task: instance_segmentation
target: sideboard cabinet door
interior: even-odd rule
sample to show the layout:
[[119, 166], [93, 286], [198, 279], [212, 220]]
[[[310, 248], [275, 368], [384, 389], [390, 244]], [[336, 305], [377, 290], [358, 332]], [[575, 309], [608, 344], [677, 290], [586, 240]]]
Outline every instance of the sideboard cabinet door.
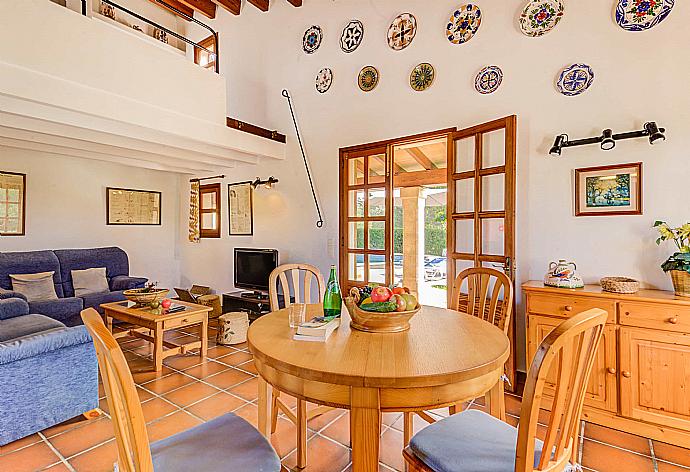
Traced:
[[686, 430], [690, 430], [690, 334], [630, 327], [620, 327], [620, 362], [621, 366], [620, 387], [621, 412], [623, 416]]
[[[585, 405], [612, 412], [617, 414], [617, 375], [616, 352], [616, 326], [607, 324], [604, 329], [602, 341], [592, 371], [588, 385]], [[528, 362], [531, 363], [538, 348], [543, 339], [556, 327], [564, 321], [563, 319], [536, 315], [528, 315], [528, 336]], [[544, 391], [551, 399], [555, 391], [555, 372], [552, 371], [547, 378], [547, 383]]]

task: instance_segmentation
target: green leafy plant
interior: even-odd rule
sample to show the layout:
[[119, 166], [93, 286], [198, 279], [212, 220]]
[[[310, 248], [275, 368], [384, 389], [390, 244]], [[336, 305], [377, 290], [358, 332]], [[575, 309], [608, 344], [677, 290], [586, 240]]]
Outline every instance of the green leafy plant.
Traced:
[[660, 235], [656, 242], [659, 245], [665, 241], [673, 240], [679, 252], [674, 254], [662, 265], [662, 269], [666, 272], [673, 270], [680, 270], [690, 273], [690, 223], [687, 223], [680, 227], [672, 228], [665, 222], [661, 221], [655, 221], [654, 226]]

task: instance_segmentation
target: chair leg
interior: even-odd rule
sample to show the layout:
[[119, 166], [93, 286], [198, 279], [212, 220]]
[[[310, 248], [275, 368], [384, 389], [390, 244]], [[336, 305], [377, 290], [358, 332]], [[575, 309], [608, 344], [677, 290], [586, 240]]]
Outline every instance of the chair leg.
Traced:
[[449, 415], [453, 415], [457, 413], [458, 411], [458, 406], [456, 403], [455, 405], [451, 405], [449, 408]]
[[274, 389], [272, 397], [271, 410], [271, 434], [274, 434], [276, 432], [279, 409], [278, 406], [278, 399], [280, 394]]
[[307, 402], [304, 400], [298, 400], [297, 411], [297, 466], [301, 469], [306, 467], [307, 463]]
[[404, 421], [404, 446], [408, 445], [411, 439], [413, 432], [413, 423], [414, 413], [410, 412], [405, 412], [403, 417]]

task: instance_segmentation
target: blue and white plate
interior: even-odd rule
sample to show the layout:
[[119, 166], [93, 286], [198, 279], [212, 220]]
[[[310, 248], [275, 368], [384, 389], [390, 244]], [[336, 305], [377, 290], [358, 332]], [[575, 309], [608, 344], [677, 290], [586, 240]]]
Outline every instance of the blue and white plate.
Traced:
[[622, 28], [628, 31], [644, 31], [650, 29], [663, 21], [671, 12], [674, 6], [675, 0], [618, 0], [616, 11], [616, 22]]
[[591, 67], [585, 64], [574, 64], [563, 69], [560, 74], [556, 85], [560, 93], [567, 96], [576, 96], [588, 90], [594, 81], [594, 72]]
[[475, 76], [475, 89], [482, 94], [490, 94], [496, 91], [501, 85], [503, 78], [503, 73], [500, 67], [491, 65], [484, 68]]
[[323, 32], [320, 27], [315, 25], [307, 29], [303, 37], [303, 50], [308, 54], [312, 54], [320, 47], [323, 37]]

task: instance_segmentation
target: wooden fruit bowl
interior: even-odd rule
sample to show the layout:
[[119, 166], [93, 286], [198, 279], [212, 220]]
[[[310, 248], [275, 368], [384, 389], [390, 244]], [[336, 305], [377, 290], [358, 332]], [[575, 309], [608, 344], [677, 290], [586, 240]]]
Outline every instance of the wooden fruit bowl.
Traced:
[[359, 308], [352, 297], [346, 297], [345, 303], [351, 318], [350, 327], [356, 330], [373, 333], [393, 333], [408, 331], [410, 327], [409, 320], [420, 311], [421, 307], [418, 305], [416, 309], [410, 311], [383, 313], [366, 311]]
[[137, 304], [137, 307], [142, 307], [150, 305], [153, 302], [162, 300], [168, 293], [170, 289], [157, 289], [144, 292], [145, 289], [140, 288], [136, 289], [125, 290], [123, 294], [127, 299]]

